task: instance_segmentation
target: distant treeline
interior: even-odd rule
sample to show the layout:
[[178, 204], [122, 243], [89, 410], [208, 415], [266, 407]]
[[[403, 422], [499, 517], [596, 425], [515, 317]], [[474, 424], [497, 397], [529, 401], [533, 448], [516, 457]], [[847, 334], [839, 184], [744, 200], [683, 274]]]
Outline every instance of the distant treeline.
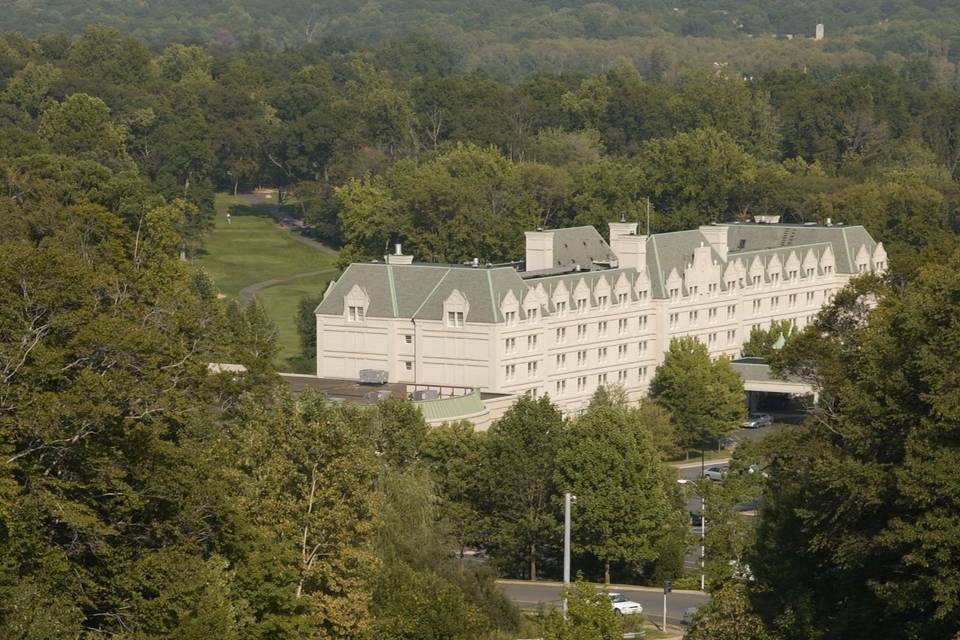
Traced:
[[627, 64], [596, 75], [536, 73], [516, 83], [456, 72], [456, 54], [439, 40], [418, 36], [371, 48], [307, 46], [282, 50], [264, 46], [238, 51], [175, 43], [158, 50], [99, 26], [73, 39], [60, 35], [0, 37], [0, 158], [17, 159], [40, 153], [58, 153], [93, 160], [115, 171], [136, 170], [156, 196], [192, 200], [200, 212], [185, 231], [191, 248], [201, 241], [216, 191], [275, 186], [327, 241], [345, 246], [343, 260], [377, 256], [389, 241], [402, 240], [424, 260], [511, 259], [520, 254], [523, 228], [605, 223], [623, 213], [638, 219], [652, 204], [652, 230], [665, 231], [717, 220], [743, 219], [757, 213], [778, 213], [793, 221], [832, 219], [863, 223], [889, 247], [895, 267], [908, 266], [915, 252], [953, 241], [957, 216], [957, 178], [960, 174], [960, 93], [932, 86], [929, 76], [878, 64], [824, 77], [787, 68], [745, 80], [722, 66], [688, 70], [672, 81], [658, 62], [641, 71]]
[[[891, 2], [864, 0], [853, 4], [816, 0], [800, 3], [783, 0], [697, 0], [682, 3], [648, 0], [584, 3], [571, 1], [493, 0], [486, 2], [399, 0], [374, 3], [304, 0], [213, 0], [202, 3], [174, 0], [158, 3], [133, 3], [122, 0], [105, 0], [95, 3], [70, 0], [51, 0], [9, 4], [4, 9], [2, 28], [32, 36], [55, 32], [75, 35], [88, 25], [103, 24], [159, 47], [171, 42], [205, 44], [234, 50], [262, 46], [281, 49], [321, 44], [332, 39], [361, 46], [379, 46], [416, 33], [432, 36], [456, 50], [457, 71], [481, 71], [515, 79], [535, 71], [566, 72], [594, 72], [628, 63], [640, 66], [652, 56], [665, 58], [674, 73], [684, 66], [728, 62], [741, 73], [754, 74], [793, 62], [802, 66], [835, 68], [880, 61], [900, 65], [932, 64], [940, 83], [953, 87], [957, 81], [956, 64], [960, 58], [960, 5], [946, 0]], [[825, 23], [828, 40], [817, 44], [811, 41], [817, 23]]]

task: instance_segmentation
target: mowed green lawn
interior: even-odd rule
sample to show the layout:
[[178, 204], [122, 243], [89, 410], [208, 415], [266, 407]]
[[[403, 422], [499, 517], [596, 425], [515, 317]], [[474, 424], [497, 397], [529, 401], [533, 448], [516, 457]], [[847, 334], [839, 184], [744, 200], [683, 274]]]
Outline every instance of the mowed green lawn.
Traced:
[[[220, 292], [230, 297], [238, 296], [242, 288], [258, 282], [333, 267], [335, 257], [298, 242], [294, 232], [280, 228], [269, 214], [250, 206], [248, 198], [217, 194], [215, 227], [203, 244], [206, 255], [200, 255], [200, 261], [215, 280]], [[231, 213], [231, 223], [225, 222], [228, 209]]]
[[[277, 364], [282, 370], [310, 370], [312, 363], [300, 361], [300, 349], [295, 316], [300, 298], [305, 295], [322, 293], [330, 279], [336, 276], [334, 269], [335, 256], [301, 243], [293, 231], [282, 229], [267, 212], [256, 208], [256, 201], [248, 197], [217, 194], [215, 226], [204, 242], [203, 253], [197, 258], [214, 279], [220, 292], [229, 298], [238, 298], [243, 288], [259, 282], [327, 269], [329, 273], [301, 278], [262, 289], [256, 295], [278, 328], [280, 348]], [[230, 224], [225, 220], [228, 210], [231, 214]]]
[[315, 358], [303, 359], [296, 324], [296, 315], [301, 298], [308, 295], [322, 294], [329, 282], [337, 273], [332, 273], [315, 276], [309, 276], [264, 289], [258, 292], [256, 297], [270, 314], [278, 329], [278, 339], [281, 350], [278, 356], [278, 366], [285, 371], [303, 373], [315, 373]]

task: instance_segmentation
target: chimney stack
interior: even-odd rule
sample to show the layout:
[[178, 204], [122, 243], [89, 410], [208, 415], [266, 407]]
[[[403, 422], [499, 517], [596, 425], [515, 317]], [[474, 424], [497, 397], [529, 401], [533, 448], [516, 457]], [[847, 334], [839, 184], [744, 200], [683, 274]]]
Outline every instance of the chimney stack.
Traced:
[[384, 256], [384, 260], [387, 264], [398, 265], [405, 265], [412, 264], [413, 260], [413, 255], [403, 255], [401, 243], [395, 243], [395, 251], [393, 255]]
[[554, 268], [554, 231], [526, 231], [525, 236], [526, 247], [525, 256], [525, 267], [527, 271], [535, 271]]
[[711, 246], [720, 256], [722, 260], [726, 261], [728, 254], [728, 229], [726, 225], [715, 224], [699, 226], [700, 232], [704, 235]]

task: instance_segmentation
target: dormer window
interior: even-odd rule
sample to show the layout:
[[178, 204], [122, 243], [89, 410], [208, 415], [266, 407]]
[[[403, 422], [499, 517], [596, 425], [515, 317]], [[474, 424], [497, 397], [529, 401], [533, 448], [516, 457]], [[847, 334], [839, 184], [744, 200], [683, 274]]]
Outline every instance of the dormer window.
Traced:
[[527, 310], [527, 319], [528, 323], [536, 323], [538, 315], [538, 310], [535, 308], [531, 308]]
[[602, 309], [607, 307], [608, 297], [609, 296], [598, 296], [597, 301], [598, 306]]
[[347, 321], [353, 323], [364, 323], [367, 310], [369, 306], [369, 298], [364, 290], [355, 284], [344, 298], [344, 314]]
[[507, 326], [512, 326], [516, 324], [516, 315], [517, 315], [515, 311], [509, 311], [504, 313], [504, 321]]
[[578, 298], [577, 301], [577, 309], [578, 313], [582, 313], [586, 312], [587, 308], [587, 298]]
[[566, 310], [567, 303], [564, 301], [559, 301], [555, 303], [556, 314], [561, 316], [565, 314]]
[[351, 322], [363, 322], [365, 317], [365, 310], [363, 306], [352, 305], [348, 307], [348, 320]]
[[444, 302], [444, 314], [447, 326], [453, 328], [462, 328], [465, 323], [465, 319], [469, 311], [469, 305], [467, 299], [459, 291], [454, 289]]

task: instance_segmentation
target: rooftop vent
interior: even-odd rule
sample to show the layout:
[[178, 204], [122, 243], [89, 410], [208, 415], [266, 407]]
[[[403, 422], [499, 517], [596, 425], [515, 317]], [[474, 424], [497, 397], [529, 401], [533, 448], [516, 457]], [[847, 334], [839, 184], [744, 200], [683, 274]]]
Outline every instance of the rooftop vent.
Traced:
[[738, 249], [744, 249], [746, 245], [746, 239], [740, 239], [738, 245]]

